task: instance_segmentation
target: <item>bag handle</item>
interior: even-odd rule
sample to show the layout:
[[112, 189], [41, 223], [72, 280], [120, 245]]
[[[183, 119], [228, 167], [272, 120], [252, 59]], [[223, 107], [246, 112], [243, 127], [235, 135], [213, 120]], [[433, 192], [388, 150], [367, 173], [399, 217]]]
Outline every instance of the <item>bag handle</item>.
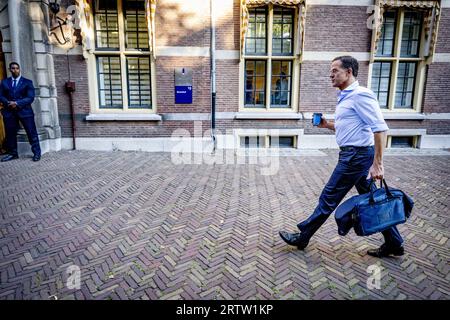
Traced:
[[393, 196], [391, 192], [390, 191], [385, 179], [383, 177], [382, 181], [385, 187], [386, 192], [388, 196], [388, 197], [392, 198]]
[[[369, 203], [373, 204], [374, 203], [375, 203], [373, 192], [374, 192], [374, 188], [371, 186], [375, 185], [375, 190], [377, 190], [375, 180], [373, 179], [372, 178], [369, 187], [370, 192]], [[384, 183], [385, 191], [386, 193], [389, 198], [392, 198], [393, 196], [389, 189], [389, 188], [384, 178], [380, 180], [380, 187], [381, 189]]]

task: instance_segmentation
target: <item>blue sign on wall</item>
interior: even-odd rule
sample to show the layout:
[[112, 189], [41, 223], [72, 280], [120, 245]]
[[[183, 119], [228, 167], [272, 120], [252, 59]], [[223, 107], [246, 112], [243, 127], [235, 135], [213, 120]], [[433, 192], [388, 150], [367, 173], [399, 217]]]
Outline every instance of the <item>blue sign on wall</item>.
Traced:
[[175, 103], [178, 104], [192, 104], [192, 86], [175, 86]]
[[175, 79], [175, 104], [192, 104], [193, 79], [193, 70], [190, 68], [181, 67], [177, 67], [174, 71]]

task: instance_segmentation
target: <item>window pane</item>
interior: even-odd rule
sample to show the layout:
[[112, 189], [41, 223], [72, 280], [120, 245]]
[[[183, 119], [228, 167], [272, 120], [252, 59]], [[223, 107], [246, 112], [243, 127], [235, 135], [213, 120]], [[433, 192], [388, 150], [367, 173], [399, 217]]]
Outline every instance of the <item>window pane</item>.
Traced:
[[401, 77], [398, 77], [397, 82], [397, 87], [399, 88], [403, 88], [405, 78]]
[[146, 22], [145, 9], [145, 4], [144, 0], [125, 0], [123, 4], [124, 8], [125, 16], [125, 23], [126, 33], [125, 31], [126, 47], [128, 48], [148, 50], [149, 46], [148, 39], [148, 30]]
[[401, 48], [400, 56], [418, 56], [419, 50], [420, 31], [421, 29], [422, 13], [415, 11], [406, 11], [404, 15], [404, 19], [402, 35]]
[[273, 28], [272, 33], [273, 31], [273, 38], [276, 39], [281, 39], [282, 37], [282, 27], [281, 18], [279, 23], [274, 22], [276, 21], [274, 20]]
[[389, 78], [381, 78], [381, 81], [379, 81], [379, 88], [378, 90], [382, 92], [387, 92], [389, 89]]
[[371, 85], [371, 90], [376, 94], [381, 108], [387, 108], [388, 104], [389, 88], [391, 68], [391, 62], [375, 62], [373, 65]]
[[[250, 24], [249, 22], [249, 24], [247, 28], [247, 32], [246, 37], [247, 39], [251, 39], [255, 37], [256, 33], [256, 24], [254, 23]], [[250, 18], [249, 21], [250, 22]]]
[[245, 98], [245, 105], [255, 104], [254, 103], [254, 92], [252, 91], [246, 91]]
[[404, 137], [399, 136], [401, 137], [392, 137], [391, 140], [391, 147], [394, 148], [412, 148], [414, 145], [413, 140], [414, 142], [414, 137], [410, 136]]
[[255, 53], [261, 54], [265, 54], [265, 48], [266, 42], [265, 44], [265, 39], [256, 39], [256, 48]]
[[265, 88], [265, 78], [261, 77], [256, 77], [256, 90], [259, 91], [263, 91]]
[[151, 108], [151, 93], [150, 70], [150, 59], [147, 55], [146, 57], [127, 57], [128, 85], [129, 108]]
[[266, 52], [266, 23], [267, 19], [266, 8], [256, 8], [249, 10], [249, 18], [248, 31], [246, 35], [246, 46], [245, 50], [246, 54], [257, 54], [264, 55]]
[[401, 62], [399, 65], [397, 81], [395, 101], [394, 108], [413, 108], [413, 103], [414, 87], [416, 68], [416, 63], [410, 63]]
[[272, 148], [294, 148], [294, 137], [284, 137], [282, 136], [278, 137], [274, 137], [270, 136], [269, 139], [269, 146]]
[[245, 60], [245, 103], [246, 107], [265, 108], [265, 87], [266, 77], [265, 75], [266, 61], [262, 60]]
[[379, 92], [378, 96], [378, 100], [381, 108], [387, 108], [388, 102], [388, 92]]
[[291, 24], [283, 24], [283, 38], [291, 38], [292, 36]]
[[273, 52], [274, 53], [278, 53], [282, 51], [282, 39], [275, 39], [274, 37], [273, 42], [273, 50], [272, 48]]
[[294, 137], [279, 137], [279, 146], [282, 148], [293, 148], [294, 146]]
[[122, 92], [121, 79], [120, 62], [120, 58], [112, 56], [113, 57], [97, 57], [98, 78], [99, 90], [99, 94], [100, 108], [122, 108]]
[[264, 76], [265, 78], [266, 68], [266, 62], [264, 61], [255, 61], [256, 65], [256, 75], [259, 76]]
[[272, 51], [274, 55], [288, 55], [292, 54], [293, 25], [294, 9], [287, 8], [281, 7], [275, 7], [273, 15], [274, 15], [273, 25], [272, 40], [273, 42]]
[[379, 85], [380, 87], [379, 81], [375, 81], [375, 82], [371, 84], [371, 90], [375, 92], [379, 91]]
[[264, 20], [260, 19], [258, 19], [259, 22], [256, 23], [256, 37], [259, 38], [265, 38], [266, 30], [266, 24]]
[[272, 75], [277, 74], [277, 75], [281, 74], [281, 61], [272, 61]]
[[393, 48], [395, 33], [395, 27], [397, 11], [386, 11], [383, 16], [384, 20], [383, 19], [383, 24], [381, 30], [381, 36], [378, 43], [378, 46], [376, 56], [393, 56]]
[[95, 20], [95, 26], [96, 44], [97, 48], [108, 48], [119, 49], [119, 38], [118, 21], [117, 4], [112, 1], [100, 0], [95, 2], [96, 4], [94, 12]]
[[283, 39], [283, 43], [282, 44], [283, 46], [283, 50], [289, 53], [293, 52], [292, 51], [292, 44], [291, 46], [292, 42], [291, 39]]
[[243, 136], [241, 137], [240, 138], [240, 145], [241, 147], [250, 148], [265, 147], [265, 145], [264, 140], [265, 142], [265, 137], [263, 136]]
[[246, 48], [247, 52], [255, 52], [256, 50], [256, 39], [248, 38], [246, 41]]
[[271, 108], [290, 108], [291, 82], [291, 61], [272, 61], [272, 68], [271, 91]]

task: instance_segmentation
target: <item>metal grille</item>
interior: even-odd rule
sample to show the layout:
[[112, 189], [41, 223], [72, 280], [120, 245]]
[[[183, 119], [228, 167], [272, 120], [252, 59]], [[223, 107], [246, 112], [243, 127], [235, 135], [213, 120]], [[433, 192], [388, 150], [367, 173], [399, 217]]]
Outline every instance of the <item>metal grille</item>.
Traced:
[[94, 8], [95, 23], [96, 47], [98, 48], [119, 49], [119, 38], [118, 15], [117, 5], [116, 1], [96, 0]]
[[123, 6], [124, 4], [125, 20], [125, 26], [126, 30], [125, 34], [126, 38], [126, 47], [129, 49], [139, 49], [147, 51], [149, 50], [148, 31], [146, 23], [145, 8], [145, 1], [135, 1], [125, 0]]
[[127, 56], [127, 70], [128, 92], [129, 108], [151, 108], [151, 91], [150, 68], [150, 57], [147, 56], [143, 57], [133, 57]]
[[122, 108], [122, 87], [121, 80], [120, 57], [110, 56], [97, 56], [98, 83], [99, 91], [99, 96], [100, 108]]

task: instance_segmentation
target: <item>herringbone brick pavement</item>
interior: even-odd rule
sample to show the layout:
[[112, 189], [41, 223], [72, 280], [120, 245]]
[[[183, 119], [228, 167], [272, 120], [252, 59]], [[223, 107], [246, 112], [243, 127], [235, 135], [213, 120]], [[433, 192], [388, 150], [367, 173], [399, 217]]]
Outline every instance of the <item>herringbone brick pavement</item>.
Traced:
[[[449, 200], [450, 156], [416, 156], [405, 154], [385, 156], [385, 169], [388, 183], [407, 192], [415, 199], [415, 206], [411, 219], [399, 228], [405, 239], [406, 256], [381, 260], [365, 255], [366, 249], [381, 245], [382, 235], [361, 238], [352, 233], [345, 237], [339, 237], [333, 216], [320, 229], [304, 252], [284, 244], [277, 234], [280, 229], [295, 231], [295, 225], [313, 211], [320, 193], [337, 161], [337, 151], [330, 150], [322, 156], [281, 157], [278, 174], [269, 176], [261, 175], [259, 164], [214, 164], [173, 165], [169, 153], [66, 151], [47, 154], [37, 164], [26, 158], [0, 164], [0, 285], [0, 299], [151, 299], [450, 299]], [[369, 290], [365, 284], [368, 278], [367, 267], [375, 263], [382, 268], [381, 288]], [[68, 266], [77, 265], [81, 273], [80, 289], [67, 288]]]

